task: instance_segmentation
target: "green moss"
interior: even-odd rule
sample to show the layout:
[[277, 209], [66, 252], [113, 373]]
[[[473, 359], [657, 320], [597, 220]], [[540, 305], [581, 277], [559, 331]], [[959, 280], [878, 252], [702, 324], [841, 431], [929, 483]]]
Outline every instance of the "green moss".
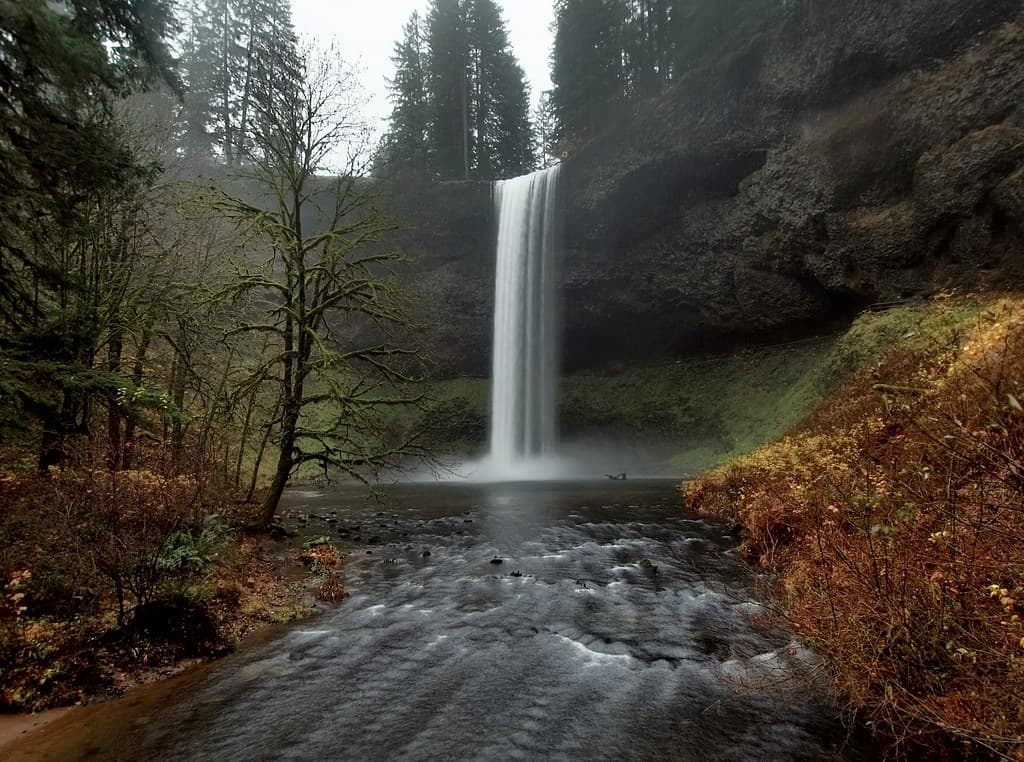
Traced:
[[897, 345], [916, 351], [925, 349], [940, 336], [959, 330], [979, 314], [981, 308], [977, 301], [970, 300], [934, 301], [899, 307], [884, 312], [866, 313], [859, 317], [839, 340], [834, 351], [827, 360], [821, 371], [822, 391], [829, 391], [850, 374], [862, 368], [870, 367], [880, 361], [887, 352]]
[[486, 441], [489, 412], [490, 380], [471, 378], [459, 378], [450, 380], [425, 383], [420, 390], [426, 398], [421, 408], [409, 408], [396, 412], [391, 424], [406, 431], [413, 430], [421, 431], [421, 439], [427, 447], [441, 454], [467, 455], [480, 451]]
[[[824, 395], [855, 371], [875, 365], [893, 345], [921, 348], [965, 326], [981, 309], [975, 301], [944, 300], [903, 306], [883, 312], [862, 314], [845, 333], [786, 344], [741, 351], [723, 357], [697, 358], [626, 368], [616, 373], [579, 372], [562, 378], [559, 405], [560, 429], [565, 440], [611, 439], [628, 444], [650, 443], [665, 453], [665, 466], [675, 472], [698, 471], [744, 453], [780, 435], [803, 418]], [[468, 454], [481, 451], [486, 440], [490, 387], [488, 380], [464, 378], [430, 383], [426, 392], [433, 401], [426, 411], [405, 416], [400, 425], [418, 426], [427, 432], [427, 441], [441, 453]]]
[[819, 396], [816, 374], [835, 343], [833, 338], [821, 338], [798, 343], [736, 353], [725, 357], [689, 359], [655, 366], [630, 368], [612, 377], [584, 373], [563, 379], [562, 424], [567, 436], [591, 434], [602, 428], [660, 440], [671, 447], [670, 466], [678, 470], [697, 470], [749, 449], [783, 431], [807, 413]]

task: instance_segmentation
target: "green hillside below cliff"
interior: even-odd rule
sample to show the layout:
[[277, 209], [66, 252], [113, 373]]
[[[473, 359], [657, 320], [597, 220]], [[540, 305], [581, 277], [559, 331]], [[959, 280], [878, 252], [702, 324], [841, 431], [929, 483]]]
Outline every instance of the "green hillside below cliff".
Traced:
[[[873, 363], [894, 342], [926, 343], [933, 334], [969, 319], [979, 308], [967, 300], [937, 311], [922, 303], [907, 303], [888, 310], [863, 312], [845, 331], [784, 344], [747, 348], [724, 356], [694, 357], [656, 364], [620, 365], [563, 376], [559, 396], [559, 425], [563, 441], [578, 444], [613, 442], [631, 448], [648, 447], [660, 472], [686, 474], [704, 469], [751, 450], [785, 432], [811, 410], [815, 403], [852, 373]], [[429, 446], [440, 454], [465, 456], [482, 453], [486, 445], [490, 387], [487, 379], [462, 378], [430, 383], [427, 393], [432, 401], [423, 415], [395, 420], [396, 427], [423, 426]]]

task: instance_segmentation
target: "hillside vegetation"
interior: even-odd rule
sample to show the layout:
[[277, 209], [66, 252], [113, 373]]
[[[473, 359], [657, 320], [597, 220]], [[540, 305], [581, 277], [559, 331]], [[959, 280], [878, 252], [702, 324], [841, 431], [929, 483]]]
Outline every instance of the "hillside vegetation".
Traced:
[[[559, 405], [560, 427], [563, 440], [580, 444], [609, 440], [653, 447], [661, 454], [663, 468], [687, 472], [713, 465], [730, 456], [745, 452], [783, 431], [808, 412], [821, 393], [821, 372], [834, 348], [835, 336], [824, 336], [780, 346], [751, 349], [727, 356], [690, 358], [648, 365], [620, 366], [568, 375], [561, 379]], [[428, 384], [427, 393], [433, 402], [421, 417], [398, 417], [392, 425], [425, 429], [430, 445], [441, 454], [469, 455], [479, 453], [486, 443], [490, 388], [487, 379], [460, 378]]]
[[894, 741], [894, 752], [939, 748], [956, 755], [1019, 758], [1024, 748], [1024, 630], [1021, 623], [1024, 595], [1024, 297], [948, 298], [884, 314], [862, 316], [839, 342], [827, 375], [854, 372], [784, 437], [714, 469], [683, 486], [687, 505], [704, 513], [743, 523], [745, 549], [753, 563], [778, 574], [781, 615], [824, 655], [826, 667], [851, 717]]
[[[937, 311], [921, 305], [862, 315], [847, 331], [770, 346], [751, 347], [722, 356], [700, 356], [642, 365], [614, 364], [603, 369], [565, 375], [560, 382], [559, 411], [561, 437], [573, 443], [613, 441], [653, 447], [663, 459], [659, 466], [675, 473], [693, 473], [742, 455], [786, 432], [810, 412], [817, 402], [857, 370], [877, 361], [895, 341], [918, 347], [936, 332], [951, 330], [976, 316], [981, 308], [977, 303], [964, 301]], [[392, 427], [426, 430], [430, 446], [441, 454], [473, 455], [485, 448], [490, 391], [487, 379], [460, 378], [428, 384], [426, 393], [433, 401], [422, 415], [412, 412], [393, 418]]]

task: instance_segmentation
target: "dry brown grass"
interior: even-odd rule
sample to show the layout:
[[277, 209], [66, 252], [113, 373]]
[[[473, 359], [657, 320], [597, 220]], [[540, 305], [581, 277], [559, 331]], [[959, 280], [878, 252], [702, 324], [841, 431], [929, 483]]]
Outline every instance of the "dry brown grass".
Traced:
[[[754, 562], [778, 573], [785, 616], [823, 655], [853, 721], [867, 724], [892, 741], [892, 756], [923, 749], [950, 757], [983, 755], [1024, 760], [1024, 403], [1024, 298], [1008, 297], [990, 301], [981, 315], [962, 331], [947, 329], [903, 345], [897, 342], [877, 366], [860, 372], [786, 437], [684, 486], [687, 503], [700, 510], [744, 523], [746, 549]], [[931, 310], [950, 309], [946, 302], [933, 304]]]
[[99, 455], [83, 450], [69, 467], [48, 474], [0, 472], [0, 711], [38, 710], [119, 692], [126, 686], [172, 673], [183, 660], [222, 654], [260, 623], [291, 620], [308, 612], [303, 585], [285, 580], [284, 560], [266, 556], [260, 539], [231, 530], [226, 520], [243, 525], [248, 517], [229, 501], [216, 482], [203, 478], [204, 469], [194, 468], [184, 475], [166, 452], [155, 448], [136, 470], [111, 471]]

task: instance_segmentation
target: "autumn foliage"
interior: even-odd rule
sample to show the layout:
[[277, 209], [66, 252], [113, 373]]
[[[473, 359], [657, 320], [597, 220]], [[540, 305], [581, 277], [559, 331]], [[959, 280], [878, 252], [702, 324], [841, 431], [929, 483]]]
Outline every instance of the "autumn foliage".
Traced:
[[[823, 653], [828, 671], [852, 719], [888, 740], [892, 755], [929, 750], [952, 756], [1024, 758], [1024, 446], [1024, 298], [1006, 297], [977, 304], [973, 319], [924, 333], [915, 329], [892, 343], [879, 361], [853, 375], [789, 435], [684, 486], [687, 503], [700, 511], [742, 522], [746, 548], [752, 561], [778, 574], [783, 616]], [[945, 299], [916, 310], [922, 325], [940, 312], [962, 308], [968, 299]]]

